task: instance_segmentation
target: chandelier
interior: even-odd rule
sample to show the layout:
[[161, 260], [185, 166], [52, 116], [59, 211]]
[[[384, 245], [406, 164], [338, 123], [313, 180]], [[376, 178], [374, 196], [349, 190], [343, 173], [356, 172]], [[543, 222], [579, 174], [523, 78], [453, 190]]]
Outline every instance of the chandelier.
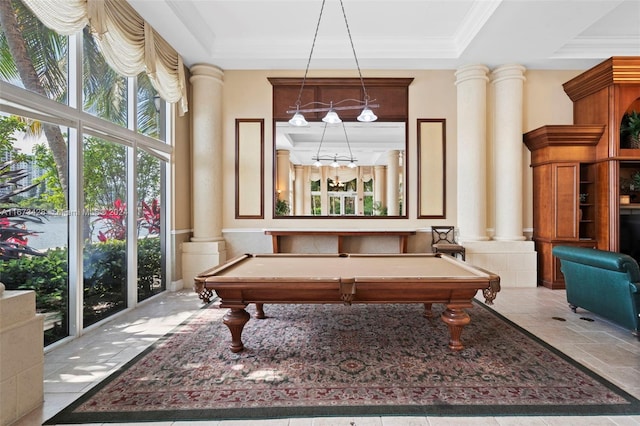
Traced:
[[327, 122], [325, 121], [321, 138], [316, 155], [312, 157], [315, 167], [320, 167], [323, 165], [322, 161], [329, 161], [331, 167], [336, 168], [341, 167], [341, 162], [345, 162], [349, 168], [355, 168], [357, 160], [353, 155], [350, 145], [345, 125], [342, 123], [347, 147], [349, 152], [349, 156], [335, 154], [333, 155], [320, 155], [321, 150], [325, 135], [327, 126]]
[[285, 112], [288, 114], [294, 114], [289, 123], [294, 126], [305, 126], [309, 124], [302, 113], [321, 112], [328, 112], [321, 121], [331, 124], [337, 124], [343, 122], [336, 111], [361, 109], [361, 113], [357, 118], [358, 121], [365, 122], [373, 122], [378, 118], [373, 112], [371, 108], [378, 108], [378, 104], [370, 103], [371, 101], [365, 86], [355, 49], [353, 43], [349, 26], [344, 8], [343, 1], [339, 0], [349, 39], [363, 91], [364, 100], [352, 99], [346, 99], [335, 102], [332, 101], [328, 103], [316, 101], [301, 105], [301, 99], [315, 45], [326, 0], [323, 0], [308, 60], [299, 93], [295, 105], [289, 108], [296, 108]]

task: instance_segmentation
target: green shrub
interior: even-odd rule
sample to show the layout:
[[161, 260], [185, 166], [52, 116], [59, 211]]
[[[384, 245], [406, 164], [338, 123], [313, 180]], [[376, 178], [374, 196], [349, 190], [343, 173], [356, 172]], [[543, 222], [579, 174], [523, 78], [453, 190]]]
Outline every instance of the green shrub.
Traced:
[[[33, 290], [36, 295], [36, 305], [38, 312], [45, 313], [61, 312], [61, 314], [53, 329], [45, 331], [45, 343], [48, 344], [67, 335], [68, 313], [68, 253], [66, 248], [56, 248], [45, 251], [44, 256], [25, 256], [0, 262], [0, 279], [8, 290]], [[116, 240], [89, 244], [85, 246], [83, 258], [84, 326], [90, 325], [125, 307], [127, 298], [126, 289], [126, 241]], [[159, 292], [153, 287], [154, 279], [162, 278], [162, 260], [160, 238], [149, 237], [138, 240], [138, 283], [139, 301]]]
[[157, 293], [160, 289], [154, 288], [155, 279], [162, 279], [162, 264], [161, 239], [157, 237], [149, 237], [138, 240], [138, 300], [143, 300]]

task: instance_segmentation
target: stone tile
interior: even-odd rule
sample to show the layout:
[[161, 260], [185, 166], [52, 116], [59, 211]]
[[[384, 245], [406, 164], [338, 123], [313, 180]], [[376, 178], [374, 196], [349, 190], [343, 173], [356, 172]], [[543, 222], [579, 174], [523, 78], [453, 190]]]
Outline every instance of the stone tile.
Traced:
[[584, 426], [602, 426], [613, 425], [617, 424], [611, 418], [604, 416], [564, 416], [560, 417], [542, 417], [546, 424], [550, 426], [565, 426], [569, 425]]
[[404, 416], [390, 416], [386, 417], [382, 417], [381, 422], [382, 426], [428, 426], [429, 423], [426, 417]]
[[546, 424], [541, 418], [535, 417], [496, 417], [495, 419], [497, 423], [501, 426], [546, 426]]
[[499, 425], [496, 419], [492, 417], [427, 417], [428, 423], [431, 426], [486, 426]]

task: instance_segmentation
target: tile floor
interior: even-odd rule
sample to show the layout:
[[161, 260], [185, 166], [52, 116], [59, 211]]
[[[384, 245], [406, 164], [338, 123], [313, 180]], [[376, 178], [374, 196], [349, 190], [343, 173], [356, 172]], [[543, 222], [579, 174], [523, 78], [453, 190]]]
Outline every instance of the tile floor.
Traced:
[[[201, 306], [197, 296], [188, 290], [164, 294], [87, 333], [79, 338], [48, 351], [45, 356], [45, 401], [42, 407], [12, 426], [39, 426], [44, 419], [48, 419], [181, 322]], [[564, 291], [541, 288], [503, 289], [495, 301], [494, 308], [502, 314], [640, 399], [640, 341], [625, 330], [611, 324], [593, 314], [579, 310], [576, 315], [568, 309]], [[422, 417], [297, 418], [273, 420], [249, 421], [167, 422], [143, 423], [150, 426], [185, 426], [191, 424], [201, 426], [284, 426], [375, 426], [500, 425], [640, 425], [640, 416], [594, 416], [590, 417], [480, 417], [476, 418]], [[592, 318], [592, 322], [580, 318]], [[566, 319], [561, 321], [552, 317]]]

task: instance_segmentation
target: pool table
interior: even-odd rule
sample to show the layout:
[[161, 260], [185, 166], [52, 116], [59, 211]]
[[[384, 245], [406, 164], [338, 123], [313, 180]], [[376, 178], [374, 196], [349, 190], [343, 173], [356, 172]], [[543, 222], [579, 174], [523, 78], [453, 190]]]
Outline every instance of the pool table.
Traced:
[[453, 350], [462, 350], [461, 334], [463, 327], [471, 321], [464, 309], [472, 307], [472, 301], [478, 290], [482, 290], [486, 303], [491, 304], [500, 289], [500, 279], [498, 275], [473, 266], [444, 254], [344, 254], [247, 254], [239, 256], [224, 264], [199, 274], [195, 279], [194, 288], [204, 302], [210, 302], [214, 291], [220, 299], [220, 307], [229, 309], [223, 319], [231, 334], [230, 350], [234, 352], [242, 351], [244, 347], [241, 338], [242, 332], [251, 315], [244, 309], [252, 302], [256, 305], [256, 318], [266, 318], [263, 304], [298, 303], [424, 303], [426, 317], [431, 317], [431, 304], [436, 303], [446, 304], [446, 308], [440, 318], [448, 326], [450, 334], [449, 347]]

